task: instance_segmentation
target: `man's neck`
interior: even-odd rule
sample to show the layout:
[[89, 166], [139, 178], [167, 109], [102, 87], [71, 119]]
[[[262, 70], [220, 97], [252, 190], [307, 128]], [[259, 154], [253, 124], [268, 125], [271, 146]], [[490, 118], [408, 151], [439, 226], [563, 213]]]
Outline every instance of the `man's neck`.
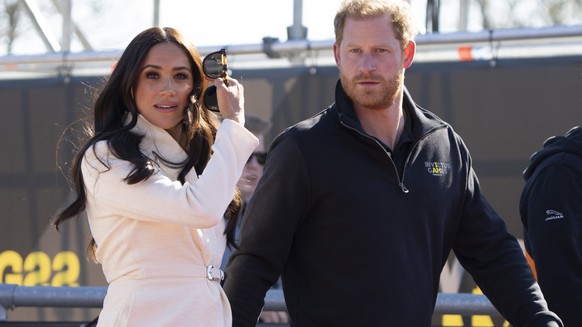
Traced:
[[359, 107], [355, 107], [356, 113], [365, 132], [377, 138], [385, 144], [391, 149], [395, 149], [399, 139], [404, 129], [405, 123], [405, 118], [404, 111], [402, 107], [402, 100], [400, 97], [393, 105], [385, 109], [372, 109]]

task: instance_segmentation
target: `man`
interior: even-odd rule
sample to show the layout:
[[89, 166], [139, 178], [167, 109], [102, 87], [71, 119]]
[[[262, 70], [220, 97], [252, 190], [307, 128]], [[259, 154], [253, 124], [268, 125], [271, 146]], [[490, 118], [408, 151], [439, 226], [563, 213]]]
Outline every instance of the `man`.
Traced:
[[341, 6], [334, 21], [336, 40], [333, 49], [340, 76], [336, 89], [335, 103], [319, 114], [288, 129], [273, 141], [263, 176], [245, 214], [240, 246], [227, 267], [225, 290], [233, 308], [233, 326], [254, 326], [268, 288], [282, 274], [286, 302], [293, 326], [430, 326], [438, 289], [439, 275], [451, 249], [499, 311], [515, 326], [562, 326], [558, 317], [549, 311], [518, 243], [506, 230], [504, 223], [483, 197], [465, 145], [448, 124], [415, 104], [403, 85], [404, 71], [411, 65], [415, 52], [414, 31], [410, 7], [403, 1], [367, 0], [347, 0]]
[[564, 136], [556, 136], [545, 141], [543, 149], [532, 156], [530, 165], [524, 172], [525, 183], [520, 202], [520, 212], [524, 230], [524, 238], [526, 249], [534, 262], [539, 284], [548, 302], [549, 308], [559, 315], [566, 326], [582, 326], [582, 244], [582, 127], [574, 127]]

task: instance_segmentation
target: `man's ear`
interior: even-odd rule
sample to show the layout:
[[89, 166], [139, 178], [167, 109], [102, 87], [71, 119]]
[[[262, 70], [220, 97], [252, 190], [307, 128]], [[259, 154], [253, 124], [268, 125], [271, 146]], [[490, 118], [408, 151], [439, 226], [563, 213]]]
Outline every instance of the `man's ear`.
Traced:
[[415, 55], [416, 45], [415, 41], [411, 40], [404, 49], [404, 53], [403, 68], [409, 68], [412, 64]]
[[334, 43], [333, 46], [334, 57], [336, 64], [336, 65], [339, 69], [340, 54], [338, 53], [340, 52], [339, 45], [336, 43]]

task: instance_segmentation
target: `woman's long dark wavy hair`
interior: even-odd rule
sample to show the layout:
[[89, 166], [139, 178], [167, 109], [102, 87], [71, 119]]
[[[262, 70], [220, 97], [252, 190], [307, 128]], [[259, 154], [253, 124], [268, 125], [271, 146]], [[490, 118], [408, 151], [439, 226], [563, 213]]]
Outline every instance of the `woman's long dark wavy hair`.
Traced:
[[[56, 216], [54, 223], [57, 231], [63, 222], [82, 213], [86, 207], [86, 193], [81, 168], [81, 163], [85, 152], [98, 141], [106, 140], [110, 149], [114, 155], [133, 164], [134, 168], [123, 181], [132, 184], [148, 179], [155, 171], [152, 161], [141, 153], [139, 146], [143, 136], [132, 133], [131, 129], [137, 124], [138, 112], [133, 96], [133, 91], [137, 83], [143, 62], [149, 51], [155, 45], [166, 42], [178, 45], [189, 59], [192, 69], [194, 85], [187, 107], [185, 108], [180, 145], [189, 156], [184, 162], [167, 164], [181, 168], [178, 178], [183, 184], [186, 175], [193, 167], [200, 176], [208, 162], [212, 152], [211, 148], [217, 131], [217, 118], [203, 106], [203, 92], [208, 85], [202, 74], [202, 61], [196, 48], [176, 30], [172, 28], [152, 27], [138, 34], [130, 43], [121, 56], [112, 73], [105, 81], [105, 85], [96, 99], [93, 107], [94, 113], [94, 128], [87, 143], [81, 148], [74, 158], [71, 173], [72, 184], [77, 196], [73, 202]], [[234, 231], [241, 205], [240, 194], [236, 189], [235, 197], [225, 212], [227, 245], [236, 247], [234, 240]], [[87, 250], [93, 258], [97, 246], [93, 238]], [[124, 125], [126, 114], [131, 118], [130, 124]]]

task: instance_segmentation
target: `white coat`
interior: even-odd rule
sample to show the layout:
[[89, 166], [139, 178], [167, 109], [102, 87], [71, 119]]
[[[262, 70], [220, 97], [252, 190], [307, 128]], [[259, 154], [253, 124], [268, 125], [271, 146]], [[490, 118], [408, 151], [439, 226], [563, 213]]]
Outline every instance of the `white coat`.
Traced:
[[[82, 170], [87, 196], [87, 214], [91, 232], [97, 244], [96, 257], [109, 284], [98, 326], [232, 326], [232, 316], [230, 306], [219, 282], [208, 279], [206, 269], [209, 264], [219, 268], [226, 243], [224, 232], [225, 224], [223, 216], [227, 206], [233, 198], [236, 184], [248, 158], [258, 143], [257, 139], [241, 125], [231, 120], [224, 120], [218, 130], [212, 156], [202, 175], [197, 176], [194, 168], [189, 172], [183, 185], [177, 179], [178, 171], [157, 158], [156, 154], [173, 162], [182, 162], [187, 155], [167, 132], [153, 125], [140, 115], [136, 126], [132, 131], [145, 136], [140, 146], [142, 152], [157, 163], [157, 172], [144, 181], [130, 185], [123, 180], [133, 168], [132, 163], [115, 158], [104, 141], [98, 142], [85, 153]], [[108, 169], [99, 160], [107, 163]]]

